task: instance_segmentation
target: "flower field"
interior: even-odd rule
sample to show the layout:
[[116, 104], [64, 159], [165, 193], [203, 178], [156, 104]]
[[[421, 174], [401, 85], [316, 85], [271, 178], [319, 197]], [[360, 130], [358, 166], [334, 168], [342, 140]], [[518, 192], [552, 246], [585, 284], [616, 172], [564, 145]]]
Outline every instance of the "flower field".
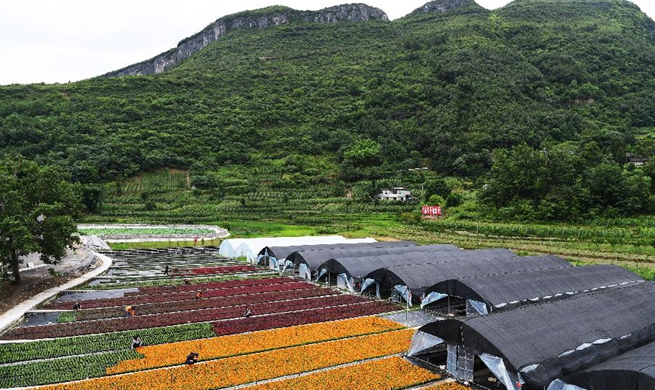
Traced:
[[[43, 390], [66, 389], [70, 390], [137, 389], [147, 388], [151, 390], [176, 389], [192, 390], [211, 389], [245, 384], [363, 360], [392, 355], [405, 351], [414, 331], [410, 330], [399, 330], [385, 333], [277, 350], [197, 363], [191, 366], [182, 366], [165, 369], [158, 369], [117, 376], [105, 377], [66, 384], [42, 387]], [[180, 356], [181, 364], [185, 356]]]
[[440, 376], [429, 371], [418, 367], [398, 357], [387, 358], [310, 374], [294, 378], [245, 387], [248, 390], [276, 390], [299, 389], [324, 390], [340, 389], [359, 390], [367, 390], [371, 389], [384, 390], [402, 389], [419, 385], [431, 381], [440, 379]]
[[[248, 295], [242, 295], [230, 297], [218, 297], [178, 301], [173, 303], [167, 302], [139, 305], [138, 310], [139, 315], [146, 315], [182, 311], [234, 306], [287, 300], [314, 297], [334, 295], [339, 294], [332, 290], [311, 286], [303, 286], [303, 288], [278, 292], [270, 292]], [[82, 310], [76, 313], [76, 320], [79, 321], [105, 319], [125, 316], [125, 311], [123, 307], [109, 307], [96, 309]], [[206, 297], [210, 294], [203, 294]]]
[[[115, 332], [96, 335], [60, 338], [27, 342], [2, 344], [0, 348], [0, 364], [43, 359], [50, 359], [78, 355], [117, 351], [129, 349], [132, 332]], [[216, 336], [210, 323], [200, 323], [198, 324], [180, 325], [171, 327], [155, 328], [139, 331], [140, 337], [150, 345], [187, 340], [196, 340]]]
[[218, 335], [226, 335], [268, 329], [343, 319], [358, 316], [379, 314], [391, 311], [398, 308], [385, 302], [375, 302], [371, 301], [355, 305], [331, 307], [317, 308], [297, 312], [285, 313], [268, 316], [245, 318], [229, 321], [217, 322], [213, 323], [214, 332]]
[[[288, 279], [289, 283], [269, 284], [265, 284], [250, 286], [243, 286], [225, 289], [215, 289], [207, 290], [199, 289], [192, 291], [182, 291], [178, 293], [145, 294], [141, 295], [128, 296], [121, 298], [114, 298], [87, 300], [83, 304], [83, 309], [106, 307], [123, 307], [129, 305], [133, 306], [143, 304], [159, 302], [170, 302], [195, 299], [197, 291], [203, 291], [204, 298], [217, 297], [226, 297], [240, 295], [254, 294], [275, 291], [284, 291], [299, 288], [304, 288], [313, 287], [313, 285], [306, 282], [295, 282]], [[71, 302], [60, 302], [52, 304], [45, 305], [44, 308], [52, 310], [67, 310], [71, 308]]]
[[[401, 389], [436, 381], [440, 376], [416, 366], [396, 355], [406, 351], [414, 331], [397, 322], [376, 316], [403, 309], [389, 302], [343, 293], [336, 289], [289, 277], [276, 277], [248, 272], [237, 280], [211, 281], [159, 286], [147, 285], [152, 279], [145, 278], [141, 287], [138, 275], [130, 275], [139, 291], [93, 292], [77, 291], [83, 309], [71, 311], [72, 301], [63, 299], [44, 305], [47, 309], [60, 310], [71, 321], [15, 327], [1, 335], [8, 342], [0, 345], [0, 388], [39, 386], [38, 389], [214, 389], [235, 386], [254, 388], [300, 388], [315, 389], [340, 387], [357, 388]], [[184, 268], [186, 274], [210, 275], [229, 268], [231, 272], [240, 272], [253, 266], [231, 265], [218, 267]], [[199, 362], [190, 366], [184, 362], [190, 351], [199, 352]], [[148, 267], [162, 269], [156, 258], [147, 258]], [[136, 316], [126, 317], [124, 308], [129, 305], [135, 308]], [[137, 336], [145, 343], [132, 350], [132, 338]], [[169, 253], [163, 253], [161, 262], [170, 262]], [[203, 296], [196, 300], [196, 294], [201, 291]], [[252, 313], [245, 318], [246, 307]]]
[[127, 296], [155, 295], [170, 293], [179, 293], [187, 291], [209, 290], [218, 289], [241, 288], [249, 286], [284, 284], [293, 282], [295, 280], [288, 278], [284, 278], [277, 277], [273, 278], [257, 278], [215, 282], [201, 283], [194, 283], [186, 285], [162, 286], [155, 286], [139, 287], [137, 292], [129, 292], [124, 295]]
[[139, 348], [139, 353], [145, 357], [120, 362], [117, 366], [108, 368], [106, 373], [113, 374], [141, 370], [172, 365], [180, 364], [180, 357], [191, 351], [201, 351], [200, 360], [207, 360], [258, 352], [343, 338], [383, 332], [401, 329], [401, 325], [395, 322], [386, 320], [376, 317], [365, 317], [354, 319], [284, 328], [268, 331], [263, 331], [245, 334], [239, 334], [202, 340], [186, 341]]
[[[3, 335], [3, 339], [34, 339], [75, 336], [120, 331], [134, 330], [190, 323], [194, 323], [239, 318], [243, 316], [245, 305], [222, 308], [216, 308], [148, 315], [108, 319], [104, 320], [72, 322], [49, 325], [15, 328]], [[333, 296], [292, 300], [286, 301], [261, 303], [249, 305], [253, 315], [271, 314], [285, 312], [306, 310], [321, 307], [329, 307], [362, 304], [370, 301], [365, 298], [347, 295]]]
[[213, 267], [193, 268], [175, 268], [170, 271], [170, 276], [179, 276], [202, 275], [207, 275], [228, 274], [232, 273], [255, 272], [259, 271], [259, 269], [253, 266], [249, 265], [236, 265], [232, 266]]

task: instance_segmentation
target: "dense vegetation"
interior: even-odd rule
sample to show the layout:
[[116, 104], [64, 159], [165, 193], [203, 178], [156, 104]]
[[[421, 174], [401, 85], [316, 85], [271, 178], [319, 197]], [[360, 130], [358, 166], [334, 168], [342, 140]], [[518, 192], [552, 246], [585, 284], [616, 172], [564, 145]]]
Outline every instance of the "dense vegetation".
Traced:
[[[654, 212], [655, 161], [636, 169], [626, 164], [628, 154], [647, 158], [655, 155], [655, 23], [626, 0], [518, 0], [492, 13], [471, 2], [445, 13], [414, 13], [393, 22], [376, 21], [325, 25], [295, 22], [267, 29], [235, 30], [168, 72], [155, 76], [100, 78], [62, 85], [14, 85], [0, 88], [0, 154], [19, 154], [42, 163], [57, 163], [70, 171], [74, 180], [85, 185], [85, 203], [91, 212], [113, 213], [101, 207], [102, 194], [122, 195], [124, 179], [163, 167], [189, 170], [190, 175], [180, 188], [197, 188], [193, 194], [211, 202], [228, 200], [235, 209], [249, 207], [248, 199], [256, 198], [261, 212], [276, 212], [277, 205], [294, 199], [266, 197], [261, 188], [293, 193], [311, 192], [313, 198], [341, 198], [368, 199], [382, 184], [401, 184], [418, 188], [439, 188], [425, 176], [409, 180], [400, 170], [425, 166], [442, 176], [457, 177], [479, 190], [482, 209], [497, 217], [524, 220], [578, 220]], [[132, 195], [145, 212], [161, 208], [148, 192]], [[423, 191], [446, 202], [452, 186], [442, 191]], [[247, 177], [254, 172], [259, 176], [270, 174], [271, 181], [252, 181]], [[451, 205], [463, 203], [455, 196]], [[99, 185], [115, 181], [115, 187]]]
[[78, 242], [76, 219], [81, 207], [79, 192], [79, 186], [70, 183], [68, 174], [60, 168], [51, 166], [39, 166], [33, 162], [22, 159], [10, 160], [6, 158], [0, 161], [0, 272], [4, 279], [10, 272], [16, 283], [20, 282], [20, 268], [21, 257], [33, 253], [38, 253], [45, 264], [56, 263], [66, 255], [66, 248]]

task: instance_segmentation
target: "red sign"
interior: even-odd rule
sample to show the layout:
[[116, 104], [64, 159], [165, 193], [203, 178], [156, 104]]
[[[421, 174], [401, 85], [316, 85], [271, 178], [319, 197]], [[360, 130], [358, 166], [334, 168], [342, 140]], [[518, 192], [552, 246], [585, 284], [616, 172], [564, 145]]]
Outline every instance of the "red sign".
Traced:
[[440, 206], [422, 206], [422, 215], [427, 216], [440, 216], [442, 215], [442, 211]]

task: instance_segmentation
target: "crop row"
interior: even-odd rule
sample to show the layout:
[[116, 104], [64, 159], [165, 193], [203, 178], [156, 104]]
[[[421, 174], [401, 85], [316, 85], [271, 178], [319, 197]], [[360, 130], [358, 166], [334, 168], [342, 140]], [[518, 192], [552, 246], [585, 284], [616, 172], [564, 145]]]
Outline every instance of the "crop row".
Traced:
[[145, 295], [150, 294], [157, 295], [165, 293], [181, 292], [186, 291], [192, 291], [241, 287], [259, 285], [282, 284], [289, 283], [293, 281], [292, 279], [275, 277], [276, 278], [245, 279], [235, 280], [204, 283], [192, 283], [187, 285], [165, 286], [157, 286], [139, 287], [139, 292], [131, 292], [124, 294], [128, 296]]
[[378, 301], [369, 301], [362, 304], [336, 307], [326, 307], [316, 308], [298, 312], [288, 313], [282, 313], [268, 316], [258, 317], [244, 318], [231, 321], [225, 321], [213, 323], [215, 333], [218, 335], [227, 335], [271, 329], [306, 324], [337, 320], [359, 316], [374, 315], [392, 311], [398, 310], [398, 306], [386, 302]]
[[[279, 291], [257, 294], [242, 295], [231, 297], [204, 298], [195, 300], [179, 301], [173, 303], [167, 302], [142, 305], [138, 306], [138, 315], [147, 315], [181, 311], [190, 311], [203, 309], [233, 306], [305, 298], [333, 295], [339, 294], [335, 290], [308, 285], [307, 287], [291, 290], [279, 292]], [[125, 316], [125, 311], [123, 308], [111, 307], [97, 309], [83, 310], [76, 313], [76, 321], [94, 320]]]
[[414, 387], [432, 381], [440, 379], [440, 375], [432, 373], [428, 370], [419, 367], [399, 357], [386, 358], [314, 373], [294, 378], [269, 382], [243, 388], [247, 390], [276, 390], [299, 389], [326, 390], [338, 389], [361, 390], [367, 390], [371, 389], [382, 390], [404, 389], [410, 387]]
[[405, 351], [414, 331], [410, 330], [395, 331], [328, 342], [276, 350], [255, 354], [239, 356], [194, 364], [194, 365], [144, 371], [118, 376], [106, 377], [46, 387], [42, 389], [93, 390], [120, 389], [126, 390], [147, 388], [151, 390], [168, 389], [200, 390], [235, 386], [270, 379], [362, 360], [392, 355]]
[[597, 243], [607, 242], [613, 245], [617, 244], [630, 243], [637, 245], [652, 245], [655, 240], [655, 228], [642, 227], [638, 228], [632, 228], [584, 226], [567, 226], [535, 225], [500, 223], [489, 223], [465, 221], [442, 220], [426, 223], [423, 225], [429, 230], [442, 231], [446, 230], [475, 232], [479, 234], [496, 236], [534, 238], [554, 238], [566, 240], [576, 240], [589, 241]]
[[[174, 287], [183, 286], [184, 280], [168, 278], [164, 279], [158, 277], [158, 279], [125, 281], [124, 279], [108, 281], [104, 279], [102, 283], [97, 283], [85, 285], [79, 288], [85, 290], [107, 290], [127, 288], [160, 287]], [[255, 274], [248, 274], [247, 277], [239, 275], [227, 275], [199, 277], [187, 280], [188, 283], [187, 287], [194, 286], [203, 283], [220, 283], [228, 281], [253, 280], [258, 280], [258, 278], [270, 277], [273, 273], [262, 273]], [[137, 291], [134, 295], [141, 295]], [[123, 296], [129, 296], [128, 292]]]
[[175, 236], [181, 235], [185, 236], [204, 235], [211, 235], [215, 234], [215, 230], [204, 228], [175, 228], [171, 227], [149, 228], [130, 228], [108, 227], [106, 228], [84, 228], [80, 229], [80, 233], [87, 235], [94, 235], [107, 237], [122, 236], [131, 236], [136, 237], [156, 235]]
[[27, 364], [18, 364], [6, 366], [0, 366], [0, 388], [9, 388], [39, 385], [101, 376], [105, 374], [106, 368], [114, 365], [123, 360], [136, 358], [138, 355], [135, 351], [129, 350], [112, 352], [95, 355], [79, 356], [68, 358], [35, 362]]
[[137, 350], [144, 357], [120, 362], [117, 366], [108, 368], [106, 373], [113, 374], [129, 372], [181, 364], [188, 351], [201, 351], [200, 360], [208, 360], [252, 353], [344, 338], [384, 332], [401, 329], [402, 325], [395, 322], [375, 317], [363, 317], [332, 322], [325, 322], [251, 333], [217, 337], [201, 340], [189, 341], [142, 347]]
[[170, 276], [178, 276], [201, 275], [224, 274], [244, 272], [255, 272], [261, 270], [251, 265], [233, 265], [231, 266], [210, 267], [194, 268], [175, 268], [170, 271]]
[[[87, 321], [17, 328], [11, 330], [3, 335], [3, 339], [34, 339], [60, 337], [143, 329], [181, 324], [203, 322], [239, 318], [243, 316], [245, 306], [231, 306], [233, 307], [198, 310], [190, 312], [180, 312], [132, 317], [93, 321]], [[354, 296], [345, 295], [343, 296], [314, 298], [268, 303], [264, 303], [249, 305], [253, 315], [271, 314], [281, 312], [305, 310], [318, 307], [326, 307], [353, 304], [367, 302], [365, 298]]]
[[[82, 301], [82, 308], [92, 308], [134, 305], [161, 302], [172, 302], [193, 299], [196, 297], [196, 293], [186, 291], [179, 293], [160, 294], [158, 295], [151, 294], [144, 296], [128, 296], [120, 298], [109, 298]], [[306, 282], [291, 282], [283, 284], [261, 285], [249, 286], [227, 289], [208, 290], [203, 292], [204, 297], [236, 296], [235, 295], [251, 294], [274, 291], [283, 291], [301, 288], [306, 288], [310, 284]], [[70, 309], [71, 305], [70, 302], [60, 302], [43, 306], [48, 309]]]
[[[77, 355], [124, 350], [130, 349], [133, 332], [115, 332], [106, 334], [61, 338], [26, 342], [1, 344], [0, 353], [0, 364], [41, 359], [49, 359]], [[139, 330], [138, 335], [149, 345], [160, 344], [179, 341], [203, 339], [215, 336], [211, 323], [197, 323], [158, 328]]]

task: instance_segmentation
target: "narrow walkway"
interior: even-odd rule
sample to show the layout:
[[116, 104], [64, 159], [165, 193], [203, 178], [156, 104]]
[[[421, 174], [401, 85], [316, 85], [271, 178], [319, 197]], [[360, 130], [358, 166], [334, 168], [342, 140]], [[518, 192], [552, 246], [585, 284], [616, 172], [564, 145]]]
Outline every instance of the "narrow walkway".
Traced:
[[24, 301], [0, 316], [0, 332], [4, 331], [19, 321], [27, 311], [31, 310], [38, 305], [63, 291], [73, 288], [84, 283], [108, 270], [112, 263], [112, 259], [102, 254], [95, 253], [96, 257], [102, 261], [102, 265], [88, 273], [85, 274], [60, 286], [52, 288]]

